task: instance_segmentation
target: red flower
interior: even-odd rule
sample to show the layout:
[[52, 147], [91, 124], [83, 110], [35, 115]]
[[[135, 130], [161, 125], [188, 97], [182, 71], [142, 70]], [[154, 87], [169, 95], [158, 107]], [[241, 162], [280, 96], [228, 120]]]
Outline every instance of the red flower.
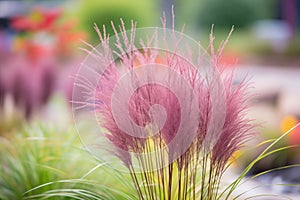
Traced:
[[61, 14], [61, 9], [45, 10], [47, 9], [40, 8], [36, 8], [30, 13], [26, 16], [20, 16], [13, 19], [12, 18], [11, 25], [12, 27], [17, 30], [24, 31], [24, 30], [33, 31], [43, 30], [48, 28], [52, 26], [55, 21]]
[[[300, 143], [300, 126], [297, 126], [291, 133], [289, 139], [291, 145], [299, 145]], [[298, 123], [300, 123], [299, 121]]]

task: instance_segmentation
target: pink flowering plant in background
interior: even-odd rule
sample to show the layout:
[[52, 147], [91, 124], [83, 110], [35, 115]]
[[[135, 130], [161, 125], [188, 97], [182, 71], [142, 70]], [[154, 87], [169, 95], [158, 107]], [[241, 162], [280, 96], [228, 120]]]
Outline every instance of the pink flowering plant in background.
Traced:
[[[68, 81], [60, 81], [60, 74], [66, 71], [71, 74], [80, 58], [80, 56], [74, 52], [74, 47], [77, 47], [79, 39], [86, 39], [86, 34], [81, 31], [76, 31], [76, 21], [68, 18], [64, 19], [64, 13], [62, 9], [56, 8], [51, 9], [47, 8], [37, 7], [32, 10], [24, 16], [19, 16], [11, 19], [10, 26], [16, 33], [10, 44], [11, 48], [0, 50], [4, 52], [1, 56], [0, 71], [0, 125], [1, 133], [6, 122], [10, 116], [6, 116], [5, 111], [8, 103], [15, 105], [14, 113], [18, 113], [14, 117], [22, 119], [22, 118], [31, 119], [35, 113], [40, 113], [40, 111], [48, 102], [54, 93], [62, 90], [69, 98], [68, 89], [69, 85]], [[21, 122], [16, 121], [15, 125]]]
[[219, 199], [223, 196], [227, 200], [240, 180], [238, 179], [226, 188], [221, 183], [222, 176], [230, 164], [229, 159], [253, 134], [253, 126], [246, 116], [248, 84], [244, 81], [238, 84], [233, 84], [233, 76], [218, 71], [220, 57], [227, 40], [223, 43], [216, 53], [213, 47], [213, 35], [208, 49], [203, 49], [197, 42], [180, 32], [175, 31], [173, 22], [172, 29], [166, 29], [166, 19], [162, 18], [163, 28], [149, 28], [137, 29], [136, 24], [132, 22], [131, 30], [126, 30], [124, 24], [118, 28], [111, 24], [115, 32], [113, 37], [106, 34], [105, 26], [101, 31], [95, 26], [99, 36], [101, 44], [96, 47], [90, 46], [91, 50], [86, 50], [89, 54], [78, 73], [73, 93], [73, 108], [75, 120], [79, 124], [83, 117], [89, 121], [93, 131], [79, 133], [80, 137], [90, 152], [100, 160], [108, 163], [115, 169], [129, 172], [139, 199]]

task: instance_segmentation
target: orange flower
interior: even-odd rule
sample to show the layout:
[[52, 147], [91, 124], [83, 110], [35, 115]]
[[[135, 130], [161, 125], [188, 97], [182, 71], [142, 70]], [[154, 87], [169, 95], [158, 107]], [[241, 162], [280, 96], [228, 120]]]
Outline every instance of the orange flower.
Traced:
[[[285, 118], [281, 121], [280, 128], [282, 134], [288, 131], [297, 124], [297, 120], [294, 116], [288, 115], [290, 116], [283, 117]], [[291, 133], [292, 134], [294, 131], [291, 132]]]
[[[281, 132], [284, 133], [288, 131], [292, 128], [298, 124], [296, 123], [300, 123], [294, 116], [287, 116], [282, 120], [281, 125]], [[288, 139], [289, 144], [294, 145], [299, 145], [300, 143], [300, 126], [297, 126], [296, 128], [292, 130], [289, 134]]]

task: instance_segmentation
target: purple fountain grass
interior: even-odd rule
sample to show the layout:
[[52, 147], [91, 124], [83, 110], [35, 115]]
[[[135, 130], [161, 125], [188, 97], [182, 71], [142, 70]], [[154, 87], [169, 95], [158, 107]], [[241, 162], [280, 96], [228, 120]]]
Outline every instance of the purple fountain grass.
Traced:
[[[103, 66], [108, 66], [104, 69], [99, 68], [94, 74], [101, 74], [95, 87], [86, 79], [78, 77], [86, 91], [86, 106], [93, 106], [93, 111], [97, 114], [99, 123], [108, 131], [104, 134], [110, 143], [110, 152], [117, 156], [129, 170], [140, 199], [217, 199], [218, 195], [220, 180], [228, 165], [228, 161], [232, 154], [239, 149], [252, 133], [252, 126], [250, 120], [246, 118], [247, 98], [247, 83], [243, 82], [237, 85], [233, 84], [232, 75], [226, 76], [213, 70], [212, 77], [203, 77], [203, 73], [176, 52], [176, 45], [180, 43], [181, 38], [175, 36], [175, 29], [171, 30], [171, 40], [164, 39], [166, 51], [161, 51], [154, 48], [148, 48], [147, 44], [159, 43], [156, 32], [146, 41], [141, 41], [141, 47], [137, 48], [135, 44], [136, 25], [132, 23], [131, 33], [127, 35], [124, 24], [121, 19], [120, 35], [112, 23], [116, 36], [116, 42], [112, 44], [119, 50], [113, 50], [104, 27], [101, 35], [99, 28], [95, 27], [100, 37], [102, 52], [93, 49], [89, 54]], [[211, 55], [210, 64], [216, 67], [226, 41], [215, 54], [213, 47], [213, 39], [211, 36]], [[197, 65], [201, 68], [203, 61], [200, 54]], [[215, 90], [221, 85], [222, 91]], [[170, 51], [173, 44], [175, 52]], [[115, 54], [119, 59], [113, 59]], [[164, 27], [166, 22], [162, 20]]]
[[39, 59], [35, 62], [32, 62], [25, 57], [19, 55], [15, 55], [8, 58], [6, 62], [0, 64], [0, 88], [2, 88], [2, 93], [0, 90], [0, 99], [4, 99], [5, 95], [12, 95], [15, 104], [23, 110], [24, 110], [24, 116], [28, 119], [32, 116], [33, 112], [39, 108], [46, 103], [49, 99], [53, 91], [56, 74], [56, 63], [54, 59], [50, 59], [45, 57]]

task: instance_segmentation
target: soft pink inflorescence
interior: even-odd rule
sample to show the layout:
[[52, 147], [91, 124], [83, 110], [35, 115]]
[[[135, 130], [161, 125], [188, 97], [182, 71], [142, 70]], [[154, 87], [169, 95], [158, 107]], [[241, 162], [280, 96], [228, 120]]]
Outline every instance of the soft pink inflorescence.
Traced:
[[[120, 28], [120, 34], [112, 24], [116, 34], [116, 42], [112, 44], [117, 51], [112, 49], [110, 38], [106, 35], [104, 26], [102, 35], [97, 26], [95, 28], [99, 35], [101, 43], [101, 52], [94, 49], [88, 53], [106, 68], [100, 68], [96, 75], [101, 74], [95, 87], [82, 77], [83, 87], [88, 90], [85, 101], [87, 106], [92, 106], [99, 119], [100, 124], [107, 130], [106, 136], [114, 148], [113, 153], [121, 159], [130, 172], [134, 173], [132, 161], [135, 156], [145, 173], [142, 180], [150, 184], [158, 180], [157, 185], [166, 193], [164, 198], [171, 199], [174, 170], [176, 165], [179, 197], [187, 197], [183, 193], [189, 191], [190, 199], [196, 199], [195, 187], [199, 167], [205, 171], [210, 170], [210, 176], [200, 175], [203, 180], [200, 195], [204, 195], [204, 190], [217, 190], [211, 183], [218, 185], [218, 181], [214, 180], [212, 176], [219, 177], [225, 169], [229, 159], [234, 152], [239, 149], [252, 133], [252, 125], [245, 115], [247, 106], [246, 101], [246, 94], [247, 84], [243, 82], [237, 85], [233, 84], [232, 75], [225, 76], [213, 68], [209, 78], [206, 73], [201, 72], [201, 68], [204, 63], [203, 57], [205, 53], [193, 52], [188, 46], [186, 50], [191, 57], [198, 53], [197, 67], [176, 52], [176, 46], [181, 40], [173, 29], [170, 40], [165, 39], [165, 51], [153, 48], [148, 48], [149, 44], [159, 43], [156, 32], [145, 41], [141, 41], [141, 47], [137, 48], [135, 34], [136, 26], [133, 22], [130, 34], [126, 32], [124, 24]], [[148, 187], [149, 193], [144, 194], [139, 186], [138, 180], [134, 174], [133, 177], [140, 199], [156, 199], [152, 189]], [[225, 45], [215, 54], [213, 47], [213, 37], [211, 37], [211, 57], [209, 64], [214, 67], [218, 66], [218, 60]], [[152, 147], [156, 152], [154, 160], [140, 156], [140, 154], [149, 153]], [[170, 163], [161, 164], [165, 161], [160, 154], [162, 147], [166, 149]], [[154, 166], [153, 161], [162, 168], [155, 172], [147, 173]], [[220, 120], [213, 119], [214, 109], [220, 112]], [[146, 138], [140, 127], [149, 131]], [[216, 195], [212, 192], [207, 194], [212, 200]], [[154, 146], [149, 145], [149, 137], [153, 142]], [[127, 104], [122, 101], [129, 97]], [[215, 90], [221, 85], [222, 90]], [[188, 191], [189, 187], [195, 189]], [[114, 59], [117, 54], [118, 60]], [[204, 182], [210, 183], [205, 186]], [[224, 113], [222, 122], [222, 111]], [[154, 108], [159, 109], [158, 113]], [[131, 130], [129, 134], [126, 130]]]

